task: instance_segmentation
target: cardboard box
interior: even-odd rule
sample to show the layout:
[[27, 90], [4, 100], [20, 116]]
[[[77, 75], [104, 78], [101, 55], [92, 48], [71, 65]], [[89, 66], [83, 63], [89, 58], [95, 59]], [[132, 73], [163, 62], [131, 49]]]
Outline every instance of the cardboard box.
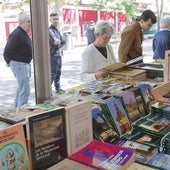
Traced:
[[163, 96], [169, 93], [170, 93], [170, 82], [169, 82], [167, 83], [166, 83], [153, 89], [152, 92], [155, 99], [157, 101], [168, 103], [170, 103], [170, 98], [166, 98]]

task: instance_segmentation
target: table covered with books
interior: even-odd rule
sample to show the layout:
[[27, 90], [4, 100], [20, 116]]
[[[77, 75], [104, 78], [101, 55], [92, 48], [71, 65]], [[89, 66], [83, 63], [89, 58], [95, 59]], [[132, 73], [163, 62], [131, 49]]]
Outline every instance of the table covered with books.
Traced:
[[[141, 166], [146, 165], [151, 169], [161, 168], [166, 169], [170, 167], [170, 151], [169, 147], [170, 139], [170, 103], [159, 101], [155, 91], [153, 94], [154, 89], [164, 86], [163, 82], [157, 79], [151, 79], [146, 77], [141, 79], [131, 79], [129, 75], [125, 78], [110, 76], [110, 78], [103, 80], [98, 80], [69, 89], [66, 94], [55, 96], [53, 100], [44, 101], [44, 103], [33, 106], [27, 106], [19, 108], [19, 110], [11, 109], [0, 113], [0, 119], [2, 123], [1, 130], [2, 132], [7, 129], [20, 123], [24, 126], [26, 139], [28, 146], [28, 153], [30, 161], [30, 166], [36, 169], [42, 164], [41, 168], [50, 168], [50, 166], [57, 166], [57, 164], [66, 158], [69, 160], [74, 155], [84, 149], [93, 141], [98, 141], [104, 144], [108, 144], [123, 149], [119, 154], [119, 157], [126, 148], [130, 148], [134, 151], [135, 155], [128, 160], [124, 159], [125, 162], [123, 167], [137, 166], [134, 162], [142, 164]], [[120, 168], [121, 162], [109, 155], [110, 162], [105, 156], [103, 161], [98, 157], [95, 158], [98, 163], [94, 165], [84, 162], [80, 159], [74, 160], [88, 167], [94, 168], [98, 167], [108, 169], [105, 167], [109, 166], [117, 168]], [[28, 119], [33, 120], [28, 124]], [[31, 134], [27, 132], [31, 130], [32, 129]], [[170, 88], [169, 91], [165, 93], [170, 93]], [[3, 146], [3, 141], [0, 145]], [[32, 146], [31, 151], [29, 146]], [[55, 156], [52, 156], [55, 151]], [[54, 159], [50, 160], [51, 156]], [[0, 157], [2, 156], [0, 150]], [[127, 156], [128, 157], [128, 152], [126, 152]], [[30, 123], [32, 127], [30, 128]]]

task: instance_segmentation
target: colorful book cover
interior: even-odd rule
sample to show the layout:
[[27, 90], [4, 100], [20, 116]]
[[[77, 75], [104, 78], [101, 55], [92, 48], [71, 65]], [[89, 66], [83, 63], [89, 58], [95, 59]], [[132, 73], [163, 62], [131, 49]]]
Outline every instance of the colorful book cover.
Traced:
[[106, 106], [108, 107], [109, 113], [111, 117], [112, 118], [116, 128], [117, 129], [120, 136], [125, 134], [131, 131], [132, 129], [132, 127], [126, 112], [123, 106], [120, 98], [118, 97], [113, 97], [105, 101]]
[[157, 136], [161, 136], [159, 137], [163, 136], [169, 132], [170, 128], [169, 124], [169, 120], [167, 118], [163, 117], [158, 117], [158, 118], [154, 120], [150, 120], [146, 118], [148, 117], [142, 119], [134, 125], [136, 126], [134, 127], [141, 128], [143, 130], [147, 131], [156, 135]]
[[69, 159], [71, 159], [89, 166], [94, 167], [94, 168], [103, 170], [110, 169], [116, 170], [117, 169], [126, 169], [135, 159], [135, 153], [134, 149], [118, 146], [111, 144], [105, 143], [98, 141], [93, 140], [93, 141], [86, 146], [82, 149], [75, 153], [70, 156]]
[[135, 150], [135, 160], [136, 162], [144, 164], [145, 163], [152, 158], [158, 153], [158, 148], [157, 148], [143, 144], [136, 142], [127, 140], [127, 141], [122, 144], [121, 146], [125, 147], [132, 148]]
[[110, 124], [105, 117], [101, 110], [99, 106], [94, 106], [92, 109], [92, 117], [93, 129], [93, 133], [94, 139], [104, 142], [110, 143], [114, 143], [116, 139], [117, 140], [119, 138], [117, 133], [115, 129]]
[[142, 98], [142, 94], [140, 88], [137, 87], [130, 90], [133, 92], [134, 92], [134, 93], [138, 107], [139, 112], [142, 117], [148, 115], [146, 114], [150, 114], [149, 113], [147, 109], [147, 106], [145, 102], [143, 96]]
[[148, 109], [149, 112], [150, 110], [150, 105], [154, 103], [155, 103], [155, 101], [152, 91], [151, 86], [148, 84], [142, 84], [138, 86], [140, 89], [143, 97]]
[[0, 131], [0, 169], [3, 170], [28, 170], [29, 166], [29, 162], [27, 148], [25, 138], [24, 129], [22, 124], [15, 124], [17, 125], [13, 125]]
[[131, 123], [133, 123], [142, 117], [142, 115], [139, 110], [139, 109], [135, 95], [133, 91], [126, 91], [118, 94], [122, 97], [123, 102], [127, 112], [127, 114]]
[[68, 155], [72, 154], [80, 149], [89, 143], [93, 140], [92, 118], [92, 102], [87, 100], [88, 101], [84, 101], [78, 102], [78, 103], [65, 108], [66, 110], [66, 123], [67, 145], [67, 149]]
[[153, 147], [158, 148], [160, 147], [160, 144], [161, 138], [153, 135], [152, 133], [150, 134], [145, 132], [138, 129], [139, 130], [134, 129], [136, 130], [133, 130], [133, 132], [124, 136], [126, 139], [136, 142], [148, 145]]
[[67, 154], [66, 133], [65, 113], [65, 109], [63, 108], [59, 108], [57, 109], [40, 113], [29, 116], [26, 117], [26, 124], [27, 136], [28, 144], [32, 166], [32, 169], [37, 170], [41, 169], [42, 170], [47, 168], [66, 158]]

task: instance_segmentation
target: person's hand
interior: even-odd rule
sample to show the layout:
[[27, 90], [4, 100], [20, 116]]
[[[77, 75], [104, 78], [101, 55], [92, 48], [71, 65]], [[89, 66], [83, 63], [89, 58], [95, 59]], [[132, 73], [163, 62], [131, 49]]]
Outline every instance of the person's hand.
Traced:
[[96, 79], [103, 79], [107, 77], [108, 77], [109, 73], [108, 71], [97, 71], [95, 74]]
[[54, 44], [57, 45], [61, 43], [61, 40], [60, 40], [56, 38], [54, 41]]

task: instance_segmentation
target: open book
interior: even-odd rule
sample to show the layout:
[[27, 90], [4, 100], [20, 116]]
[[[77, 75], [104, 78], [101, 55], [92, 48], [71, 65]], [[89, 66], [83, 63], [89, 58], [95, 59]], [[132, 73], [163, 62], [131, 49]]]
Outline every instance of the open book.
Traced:
[[126, 63], [123, 63], [117, 62], [107, 66], [99, 70], [105, 70], [111, 72], [115, 71], [116, 70], [124, 68], [126, 66], [128, 66], [132, 64], [137, 62], [138, 61], [142, 60], [144, 57], [144, 55], [140, 56], [131, 60]]

